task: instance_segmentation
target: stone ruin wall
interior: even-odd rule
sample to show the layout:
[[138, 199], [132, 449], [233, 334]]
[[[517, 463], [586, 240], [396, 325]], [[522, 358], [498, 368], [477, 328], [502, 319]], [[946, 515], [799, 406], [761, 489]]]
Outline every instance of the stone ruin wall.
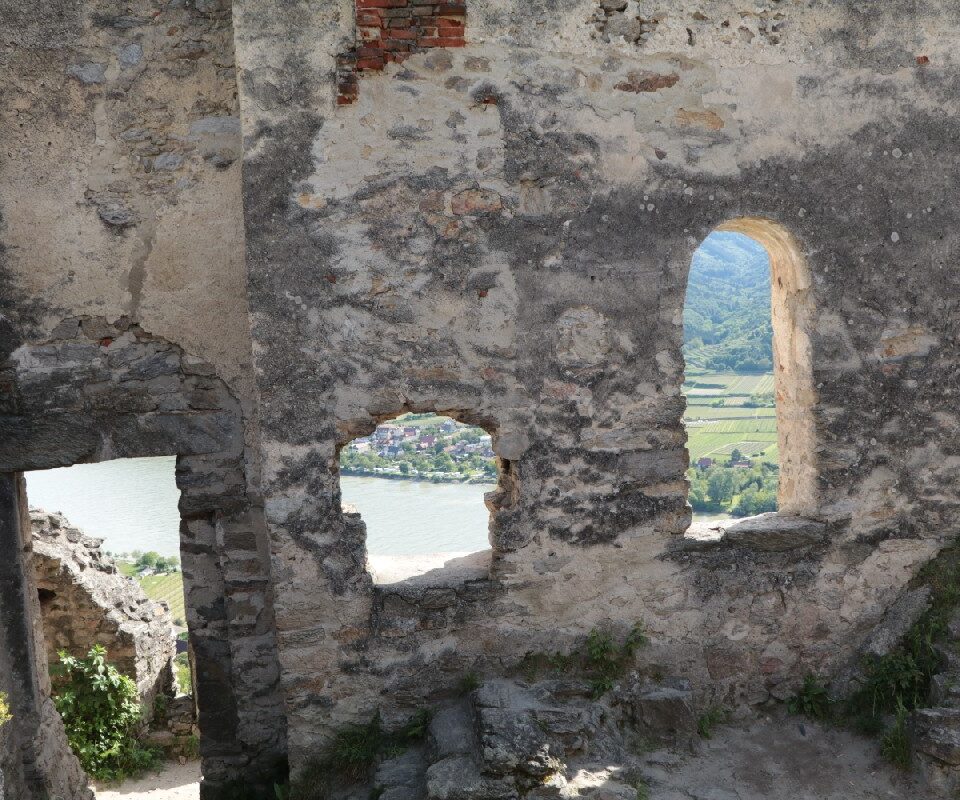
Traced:
[[[336, 58], [355, 38], [355, 12], [350, 3], [262, 15], [260, 2], [237, 2], [234, 11], [245, 147], [244, 202], [252, 329], [260, 400], [264, 481], [293, 766], [303, 762], [326, 729], [380, 711], [401, 720], [469, 672], [502, 671], [530, 652], [573, 646], [594, 626], [644, 623], [654, 642], [642, 657], [662, 671], [690, 677], [704, 702], [756, 703], [790, 694], [805, 671], [830, 671], [849, 657], [920, 567], [953, 535], [956, 522], [957, 418], [954, 412], [956, 223], [947, 197], [956, 179], [950, 42], [960, 18], [949, 4], [776, 3], [571, 2], [467, 4], [465, 48], [425, 50], [359, 78], [354, 102], [336, 105]], [[778, 553], [733, 542], [699, 551], [678, 541], [691, 519], [685, 503], [681, 314], [691, 253], [715, 226], [754, 218], [770, 219], [780, 238], [793, 238], [809, 274], [793, 300], [809, 308], [794, 349], [777, 344], [782, 376], [800, 363], [809, 369], [803, 419], [781, 432], [809, 455], [810, 493], [783, 499], [825, 526], [822, 542]], [[489, 579], [373, 587], [364, 569], [363, 530], [340, 514], [336, 449], [382, 420], [408, 410], [433, 410], [487, 427], [506, 471], [492, 524], [493, 561]], [[296, 63], [296, 91], [280, 97]]]
[[119, 573], [115, 565], [100, 550], [101, 540], [87, 537], [60, 514], [32, 509], [30, 519], [34, 539], [33, 548], [34, 579], [39, 596], [48, 664], [57, 664], [59, 652], [64, 651], [76, 657], [84, 657], [93, 645], [105, 646], [108, 659], [123, 673], [135, 681], [148, 721], [153, 717], [155, 697], [170, 694], [173, 688], [173, 658], [177, 654], [169, 610], [149, 600], [137, 584]]
[[[352, 1], [309, 5], [219, 1], [21, 5], [0, 0], [4, 77], [0, 122], [0, 348], [9, 360], [1, 382], [7, 444], [1, 468], [11, 472], [116, 456], [181, 453], [181, 486], [208, 499], [185, 507], [185, 540], [199, 578], [188, 600], [197, 652], [249, 659], [250, 669], [214, 674], [200, 718], [209, 798], [231, 776], [261, 769], [251, 752], [283, 750], [282, 719], [272, 739], [264, 730], [263, 707], [274, 713], [277, 651], [292, 767], [298, 767], [332, 727], [382, 710], [387, 720], [401, 719], [471, 671], [500, 674], [528, 652], [574, 646], [593, 626], [644, 623], [653, 641], [643, 659], [691, 680], [705, 702], [755, 703], [789, 693], [802, 673], [839, 667], [956, 529], [958, 472], [956, 211], [948, 201], [958, 175], [954, 136], [957, 11], [950, 3], [692, 0], [680, 6], [643, 0], [467, 3], [464, 47], [431, 47], [357, 76], [355, 99], [338, 105], [338, 56], [357, 46], [357, 9]], [[681, 313], [691, 253], [717, 225], [762, 217], [795, 242], [810, 279], [796, 288], [806, 308], [799, 350], [783, 353], [782, 374], [808, 356], [810, 388], [799, 425], [813, 482], [796, 509], [826, 527], [804, 546], [778, 552], [730, 541], [706, 549], [682, 541], [690, 516], [685, 503]], [[382, 420], [408, 410], [436, 410], [488, 428], [504, 468], [492, 520], [493, 562], [488, 577], [374, 588], [364, 568], [363, 527], [340, 513], [336, 449]], [[120, 338], [137, 364], [170, 352], [173, 372], [130, 375], [108, 350]], [[220, 417], [190, 406], [200, 378], [214, 380]], [[240, 728], [241, 752], [220, 748]], [[2, 595], [6, 626], [17, 594]]]

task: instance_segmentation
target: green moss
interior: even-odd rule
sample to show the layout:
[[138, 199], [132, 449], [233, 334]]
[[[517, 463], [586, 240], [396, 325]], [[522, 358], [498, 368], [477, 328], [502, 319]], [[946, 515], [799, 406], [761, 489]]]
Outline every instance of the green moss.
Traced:
[[7, 694], [0, 692], [0, 728], [12, 719], [12, 716], [9, 709]]

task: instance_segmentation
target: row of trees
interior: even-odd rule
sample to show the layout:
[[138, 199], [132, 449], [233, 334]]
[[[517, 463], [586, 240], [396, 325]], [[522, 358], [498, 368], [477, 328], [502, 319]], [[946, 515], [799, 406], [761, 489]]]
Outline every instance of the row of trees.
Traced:
[[777, 492], [779, 480], [779, 469], [777, 465], [765, 462], [748, 468], [725, 465], [715, 465], [705, 469], [691, 468], [688, 472], [690, 483], [689, 499], [695, 513], [729, 513], [737, 518], [777, 510]]
[[433, 449], [419, 452], [405, 442], [402, 454], [394, 457], [383, 457], [374, 452], [362, 452], [351, 449], [341, 451], [340, 466], [343, 473], [376, 474], [378, 470], [397, 468], [402, 475], [412, 475], [430, 473], [440, 473], [447, 474], [460, 473], [468, 478], [481, 477], [496, 478], [497, 470], [493, 460], [476, 453], [468, 454], [460, 460], [454, 460], [449, 453], [443, 452], [443, 446], [440, 442]]
[[[178, 558], [171, 556], [163, 556], [154, 551], [146, 551], [135, 550], [114, 555], [119, 561], [132, 563], [138, 572], [144, 569], [151, 569], [158, 573], [167, 573], [178, 572], [180, 568], [180, 562]], [[112, 555], [109, 551], [106, 555]]]

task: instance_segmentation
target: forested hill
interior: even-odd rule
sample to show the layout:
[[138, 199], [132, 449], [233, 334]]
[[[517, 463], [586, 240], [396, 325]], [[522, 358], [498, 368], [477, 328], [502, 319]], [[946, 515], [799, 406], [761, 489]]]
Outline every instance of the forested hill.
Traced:
[[687, 366], [718, 372], [772, 372], [772, 333], [770, 303], [770, 273], [767, 253], [761, 245], [741, 234], [715, 231], [704, 242], [693, 257], [684, 312], [684, 352]]

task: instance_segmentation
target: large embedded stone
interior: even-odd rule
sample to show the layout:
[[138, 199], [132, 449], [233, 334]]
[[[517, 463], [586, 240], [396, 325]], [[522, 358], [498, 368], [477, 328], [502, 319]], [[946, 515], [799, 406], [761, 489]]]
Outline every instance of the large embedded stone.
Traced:
[[498, 778], [493, 778], [482, 775], [475, 761], [470, 756], [454, 756], [431, 765], [426, 774], [428, 800], [512, 800], [518, 797], [517, 789], [510, 781]]
[[468, 705], [464, 702], [453, 706], [444, 708], [432, 716], [429, 727], [428, 740], [432, 760], [437, 761], [456, 755], [464, 755], [475, 751], [476, 741], [473, 716]]
[[635, 722], [647, 734], [660, 741], [678, 744], [691, 740], [696, 733], [697, 723], [692, 700], [692, 692], [688, 689], [660, 687], [652, 689], [639, 689], [632, 698], [632, 709]]
[[378, 766], [374, 780], [374, 788], [380, 792], [379, 796], [381, 800], [406, 800], [423, 797], [426, 790], [425, 775], [427, 767], [422, 748], [411, 748], [395, 758], [385, 760]]
[[930, 587], [922, 587], [906, 593], [888, 610], [881, 624], [876, 627], [869, 637], [863, 648], [863, 652], [868, 656], [882, 657], [890, 653], [903, 639], [912, 626], [928, 608], [931, 591]]
[[960, 672], [951, 671], [935, 675], [931, 680], [930, 701], [932, 705], [941, 707], [960, 708]]
[[788, 516], [772, 512], [743, 519], [723, 528], [724, 538], [728, 543], [748, 547], [756, 550], [778, 552], [816, 545], [824, 542], [826, 537], [826, 527], [824, 523], [802, 517]]
[[910, 718], [910, 733], [913, 746], [916, 751], [950, 765], [960, 768], [960, 709], [948, 708], [915, 709]]

